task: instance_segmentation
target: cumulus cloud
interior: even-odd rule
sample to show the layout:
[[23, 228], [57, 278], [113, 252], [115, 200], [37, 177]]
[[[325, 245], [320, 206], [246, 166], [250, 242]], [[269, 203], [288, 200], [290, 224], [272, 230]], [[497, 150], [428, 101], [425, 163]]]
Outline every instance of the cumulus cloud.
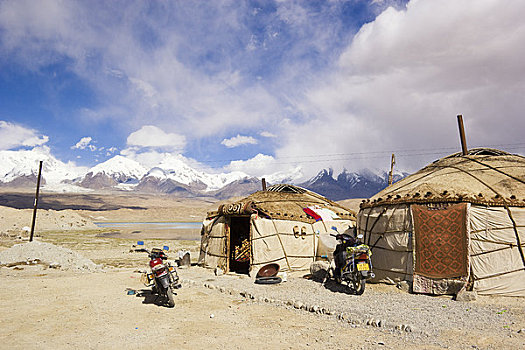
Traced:
[[[410, 1], [405, 8], [386, 7], [403, 1], [344, 2], [328, 1], [312, 7], [309, 2], [284, 1], [254, 9], [251, 2], [235, 1], [207, 2], [197, 6], [190, 2], [127, 2], [125, 6], [111, 2], [59, 2], [46, 0], [39, 7], [30, 0], [0, 2], [0, 44], [5, 59], [31, 71], [43, 71], [51, 65], [67, 63], [66, 70], [91, 88], [99, 103], [87, 106], [79, 114], [82, 121], [102, 124], [114, 118], [125, 132], [136, 130], [128, 138], [127, 152], [144, 154], [185, 149], [191, 142], [221, 135], [251, 134], [267, 138], [280, 135], [264, 152], [275, 154], [275, 162], [292, 167], [303, 166], [306, 175], [313, 175], [322, 167], [354, 169], [371, 165], [388, 168], [391, 151], [423, 149], [432, 155], [396, 154], [399, 166], [413, 170], [459, 147], [455, 115], [464, 114], [469, 146], [521, 142], [525, 123], [522, 112], [525, 108], [525, 66], [522, 62], [525, 55], [525, 1], [506, 2], [470, 0]], [[226, 147], [255, 143], [255, 138], [240, 135], [223, 141]], [[364, 12], [359, 17], [372, 19], [363, 26], [348, 11], [349, 6]], [[35, 133], [32, 144], [45, 143], [48, 138]], [[143, 120], [157, 127], [143, 127]], [[246, 161], [245, 167], [257, 165]], [[272, 165], [259, 157], [263, 164]]]
[[226, 168], [227, 171], [239, 171], [261, 178], [266, 178], [269, 183], [293, 182], [303, 178], [302, 166], [296, 166], [277, 160], [272, 156], [259, 153], [254, 157], [247, 160], [231, 161], [229, 165]]
[[91, 137], [82, 137], [75, 145], [70, 148], [73, 149], [78, 149], [83, 150], [87, 148], [92, 152], [97, 150], [96, 145], [95, 147], [92, 143], [91, 145], [92, 139]]
[[45, 135], [41, 135], [38, 131], [31, 129], [25, 127], [17, 124], [4, 121], [0, 121], [0, 150], [7, 150], [16, 148], [21, 147], [33, 147], [43, 145], [49, 141], [49, 137]]
[[152, 125], [145, 125], [138, 130], [130, 134], [127, 139], [127, 144], [129, 147], [140, 148], [153, 148], [182, 151], [186, 144], [186, 139], [184, 135], [180, 135], [176, 133], [168, 133], [157, 127]]
[[260, 136], [268, 138], [275, 138], [278, 136], [273, 133], [267, 131], [263, 131], [259, 133]]
[[228, 148], [232, 148], [248, 144], [256, 144], [258, 143], [256, 139], [250, 136], [246, 136], [240, 135], [238, 133], [238, 135], [229, 139], [225, 139], [220, 143]]
[[[276, 158], [294, 156], [297, 161], [311, 162], [310, 176], [321, 166], [333, 166], [337, 169], [370, 166], [388, 169], [390, 151], [397, 151], [398, 166], [408, 170], [414, 170], [437, 158], [460, 150], [456, 118], [456, 114], [463, 114], [469, 147], [521, 142], [525, 121], [522, 117], [525, 101], [522, 97], [525, 93], [525, 68], [522, 58], [525, 54], [525, 26], [519, 15], [525, 12], [525, 2], [512, 2], [511, 6], [503, 6], [497, 1], [448, 1], [411, 1], [405, 10], [389, 9], [361, 28], [350, 45], [344, 50], [332, 72], [321, 77], [307, 93], [307, 98], [298, 104], [310, 117], [299, 122], [293, 121], [287, 125], [285, 133], [291, 136], [276, 152]], [[405, 150], [420, 150], [411, 153]]]
[[275, 167], [275, 158], [269, 155], [259, 154], [254, 157], [250, 159], [246, 160], [233, 161], [228, 165], [228, 170], [233, 171], [240, 171], [245, 172], [251, 174], [255, 174], [262, 175], [266, 170], [270, 168]]

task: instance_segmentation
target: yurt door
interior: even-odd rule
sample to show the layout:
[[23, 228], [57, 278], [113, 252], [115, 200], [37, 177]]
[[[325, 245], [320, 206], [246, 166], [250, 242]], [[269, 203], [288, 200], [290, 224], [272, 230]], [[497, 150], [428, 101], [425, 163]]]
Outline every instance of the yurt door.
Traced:
[[248, 274], [249, 272], [251, 252], [250, 231], [250, 216], [237, 216], [239, 217], [232, 216], [230, 220], [229, 245], [228, 243], [229, 250], [228, 254], [229, 260], [229, 272], [245, 273]]

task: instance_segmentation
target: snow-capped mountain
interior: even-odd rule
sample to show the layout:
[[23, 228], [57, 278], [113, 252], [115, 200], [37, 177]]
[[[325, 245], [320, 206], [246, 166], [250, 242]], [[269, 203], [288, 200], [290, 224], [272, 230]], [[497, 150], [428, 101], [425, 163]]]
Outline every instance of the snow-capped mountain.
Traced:
[[58, 160], [50, 154], [49, 148], [44, 146], [29, 150], [9, 151], [11, 150], [0, 151], [0, 183], [5, 186], [19, 186], [17, 187], [35, 186], [38, 174], [39, 162], [43, 160], [42, 177], [41, 184], [48, 188], [56, 189], [70, 187], [67, 183], [75, 181], [86, 172], [86, 167], [79, 167], [71, 163], [65, 163]]
[[[0, 151], [0, 186], [23, 187], [35, 187], [39, 161], [43, 160], [42, 183], [47, 190], [75, 192], [99, 189], [136, 191], [150, 193], [163, 193], [186, 197], [206, 196], [223, 199], [235, 196], [244, 196], [261, 189], [261, 179], [239, 171], [227, 173], [211, 173], [190, 167], [191, 161], [181, 156], [168, 155], [157, 165], [148, 169], [137, 161], [118, 155], [89, 169], [77, 166], [72, 163], [63, 163], [51, 155], [48, 147], [40, 147], [32, 150]], [[388, 173], [384, 171], [374, 171], [366, 169], [355, 172], [344, 171], [335, 177], [332, 169], [324, 169], [311, 179], [298, 185], [324, 195], [333, 200], [352, 198], [368, 198], [387, 186], [388, 180]], [[278, 172], [264, 176], [268, 185], [280, 183], [297, 183], [303, 176], [300, 166], [290, 172]], [[395, 182], [409, 174], [397, 172], [393, 175]]]
[[275, 173], [262, 176], [262, 178], [266, 179], [267, 183], [273, 184], [286, 183], [296, 183], [299, 179], [303, 178], [302, 168], [299, 166], [292, 170], [293, 171], [287, 172], [283, 171]]
[[137, 185], [139, 182], [147, 172], [147, 169], [137, 162], [131, 159], [118, 155], [89, 169], [87, 173], [79, 183], [80, 186], [96, 189], [109, 188], [117, 186], [125, 190], [125, 185]]
[[237, 171], [229, 173], [210, 174], [205, 172], [196, 170], [185, 163], [182, 159], [172, 155], [167, 155], [159, 165], [146, 174], [146, 177], [156, 177], [160, 180], [171, 180], [184, 185], [191, 186], [191, 185], [201, 187], [204, 185], [204, 191], [212, 191], [220, 189], [232, 182], [243, 179], [250, 176], [242, 172]]
[[[388, 172], [379, 170], [373, 171], [369, 169], [363, 169], [356, 172], [349, 172], [345, 169], [335, 178], [332, 169], [322, 169], [316, 176], [300, 185], [301, 186], [323, 195], [333, 200], [340, 200], [350, 198], [368, 198], [388, 186]], [[393, 182], [396, 182], [410, 174], [403, 172], [394, 172], [393, 177]]]

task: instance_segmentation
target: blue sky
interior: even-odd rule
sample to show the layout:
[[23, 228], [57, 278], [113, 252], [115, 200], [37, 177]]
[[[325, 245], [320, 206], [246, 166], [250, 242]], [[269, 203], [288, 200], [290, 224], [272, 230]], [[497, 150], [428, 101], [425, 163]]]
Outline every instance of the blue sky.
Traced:
[[397, 166], [412, 171], [433, 160], [460, 149], [455, 115], [464, 114], [469, 146], [491, 146], [524, 155], [525, 57], [525, 2], [473, 1], [357, 1], [83, 1], [19, 0], [0, 3], [0, 150], [45, 147], [59, 159], [90, 167], [119, 153], [152, 166], [167, 153], [181, 154], [199, 168], [220, 171], [243, 170], [255, 176], [300, 167], [307, 178], [324, 167], [354, 170], [364, 167], [387, 168], [392, 151], [397, 154]]

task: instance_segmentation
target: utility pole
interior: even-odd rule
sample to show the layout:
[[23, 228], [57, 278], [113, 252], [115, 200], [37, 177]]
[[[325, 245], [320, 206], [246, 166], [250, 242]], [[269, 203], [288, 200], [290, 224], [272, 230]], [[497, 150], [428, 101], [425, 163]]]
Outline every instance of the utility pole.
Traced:
[[392, 153], [391, 162], [391, 166], [388, 179], [388, 186], [390, 186], [393, 182], [393, 170], [395, 162], [395, 158], [394, 153]]
[[33, 239], [34, 231], [36, 220], [37, 207], [38, 203], [39, 193], [40, 183], [41, 177], [41, 173], [43, 161], [40, 161], [37, 181], [37, 185], [35, 197], [33, 213], [30, 237], [29, 241], [31, 242]]
[[457, 115], [458, 124], [462, 149], [462, 155], [465, 156], [468, 154], [464, 127], [462, 115]]

